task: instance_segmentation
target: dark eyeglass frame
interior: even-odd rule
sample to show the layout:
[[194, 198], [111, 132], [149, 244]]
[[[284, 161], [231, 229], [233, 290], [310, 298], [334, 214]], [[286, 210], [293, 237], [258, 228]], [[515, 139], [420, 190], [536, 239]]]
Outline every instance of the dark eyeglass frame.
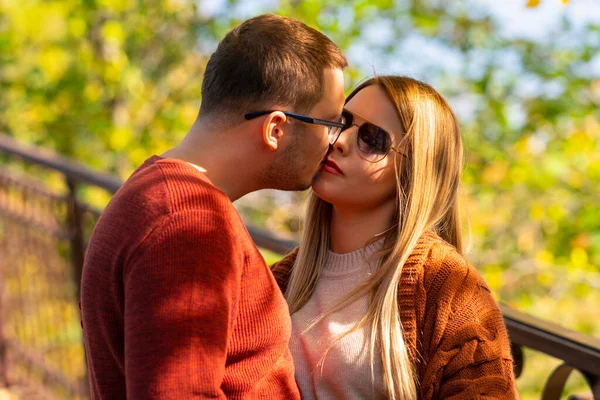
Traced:
[[[345, 117], [342, 115], [342, 122], [335, 122], [317, 118], [310, 117], [285, 111], [277, 110], [267, 110], [263, 111], [250, 112], [244, 115], [245, 119], [249, 120], [278, 111], [291, 118], [293, 118], [305, 123], [312, 124], [327, 126], [330, 128], [328, 133], [330, 146], [331, 145], [335, 144], [344, 128], [346, 125]], [[333, 132], [332, 128], [336, 128]]]
[[[342, 114], [345, 121], [345, 125], [343, 131], [349, 129], [353, 126], [355, 126], [360, 130], [362, 126], [366, 124], [370, 124], [385, 133], [388, 137], [388, 141], [390, 144], [390, 146], [385, 153], [379, 154], [382, 157], [375, 160], [368, 160], [361, 150], [361, 147], [359, 143], [360, 139], [360, 136], [357, 131], [357, 147], [359, 155], [367, 162], [376, 163], [381, 161], [388, 156], [390, 149], [406, 158], [408, 157], [397, 148], [391, 145], [392, 141], [392, 137], [389, 132], [373, 122], [363, 117], [344, 108]], [[356, 116], [365, 121], [365, 122], [359, 125], [353, 122]], [[370, 153], [373, 154], [378, 154], [376, 153]]]

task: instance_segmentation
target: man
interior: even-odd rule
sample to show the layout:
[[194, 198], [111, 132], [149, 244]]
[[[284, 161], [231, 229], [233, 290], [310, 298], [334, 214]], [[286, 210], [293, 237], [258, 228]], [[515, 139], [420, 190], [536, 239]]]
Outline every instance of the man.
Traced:
[[207, 64], [202, 87], [202, 102], [197, 120], [179, 145], [160, 156], [152, 156], [132, 175], [110, 202], [97, 224], [86, 255], [81, 288], [82, 319], [92, 398], [109, 399], [196, 398], [299, 399], [288, 344], [291, 328], [287, 304], [231, 202], [252, 191], [265, 188], [301, 190], [309, 187], [331, 144], [336, 140], [343, 126], [341, 116], [344, 100], [342, 71], [347, 63], [339, 49], [324, 35], [293, 19], [265, 14], [242, 23], [224, 38]]

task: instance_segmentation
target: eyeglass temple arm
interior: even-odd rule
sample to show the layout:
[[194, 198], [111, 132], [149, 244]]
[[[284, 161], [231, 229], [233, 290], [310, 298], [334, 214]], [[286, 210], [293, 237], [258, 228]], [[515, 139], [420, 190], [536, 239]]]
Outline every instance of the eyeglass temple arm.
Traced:
[[406, 155], [400, 151], [400, 150], [395, 147], [391, 146], [390, 149], [401, 155], [406, 158], [408, 158], [407, 155]]
[[[292, 118], [294, 118], [303, 122], [310, 123], [314, 124], [314, 123], [341, 128], [345, 125], [344, 124], [330, 121], [316, 118], [309, 117], [289, 112], [282, 111], [282, 113]], [[277, 110], [266, 110], [268, 111], [253, 112], [245, 114], [245, 119], [248, 120], [264, 115], [269, 114]]]
[[247, 120], [249, 120], [274, 112], [273, 110], [268, 110], [270, 111], [263, 111], [246, 113], [243, 117]]

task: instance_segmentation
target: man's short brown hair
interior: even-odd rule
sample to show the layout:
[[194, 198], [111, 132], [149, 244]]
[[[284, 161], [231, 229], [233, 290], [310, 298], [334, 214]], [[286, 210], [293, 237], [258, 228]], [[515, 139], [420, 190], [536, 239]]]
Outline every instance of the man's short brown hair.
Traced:
[[320, 101], [323, 95], [323, 72], [326, 68], [343, 69], [347, 66], [347, 61], [339, 48], [325, 35], [297, 20], [272, 14], [266, 14], [249, 19], [229, 32], [219, 44], [217, 49], [212, 55], [207, 64], [202, 85], [202, 102], [199, 115], [206, 115], [218, 112], [225, 114], [239, 114], [242, 119], [244, 113], [275, 105], [290, 107], [287, 111], [308, 112]]

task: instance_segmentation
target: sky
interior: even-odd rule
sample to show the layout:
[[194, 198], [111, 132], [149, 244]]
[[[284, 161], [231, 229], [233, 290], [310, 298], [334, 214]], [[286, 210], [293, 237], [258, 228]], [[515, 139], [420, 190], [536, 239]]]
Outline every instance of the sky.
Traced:
[[[496, 20], [501, 28], [501, 34], [507, 38], [524, 38], [542, 41], [549, 37], [560, 25], [564, 16], [571, 21], [574, 27], [581, 27], [592, 21], [600, 21], [600, 0], [570, 0], [566, 5], [560, 0], [541, 0], [539, 6], [532, 8], [526, 8], [526, 0], [454, 0], [465, 2], [473, 8], [479, 8], [489, 12]], [[357, 42], [347, 51], [347, 56], [351, 64], [368, 73], [372, 71], [409, 74], [418, 78], [427, 78], [422, 72], [434, 68], [442, 59], [445, 70], [458, 70], [461, 66], [461, 60], [459, 56], [441, 47], [432, 40], [414, 35], [403, 40], [396, 53], [403, 57], [385, 57], [372, 50], [369, 40], [380, 42], [386, 38], [393, 39], [390, 27], [384, 23], [377, 23], [370, 27], [364, 34], [365, 40]], [[234, 11], [235, 17], [245, 19], [266, 11], [270, 11], [277, 8], [279, 0], [247, 0], [238, 3]], [[215, 17], [225, 9], [227, 0], [198, 0], [199, 10], [204, 17]], [[600, 56], [595, 65], [600, 70]], [[405, 62], [408, 58], [412, 62]]]
[[[570, 0], [566, 5], [560, 0], [541, 0], [540, 5], [535, 8], [525, 8], [526, 0], [459, 0], [489, 9], [492, 13], [504, 27], [504, 34], [508, 37], [522, 37], [542, 39], [559, 23], [561, 18], [565, 15], [576, 24], [584, 24], [590, 21], [600, 21], [600, 0]], [[270, 10], [276, 8], [279, 2], [275, 0], [249, 0], [242, 2], [236, 9], [236, 16], [240, 18], [247, 18], [265, 10]], [[228, 0], [198, 0], [199, 8], [202, 14], [207, 17], [213, 16], [222, 11]]]
[[559, 24], [562, 17], [566, 15], [577, 27], [589, 22], [600, 21], [600, 0], [571, 0], [565, 5], [559, 0], [542, 0], [539, 6], [535, 8], [524, 7], [525, 1], [517, 0], [491, 1], [487, 0], [478, 0], [473, 1], [490, 9], [492, 14], [501, 22], [504, 28], [504, 34], [508, 37], [523, 37], [542, 40]]

